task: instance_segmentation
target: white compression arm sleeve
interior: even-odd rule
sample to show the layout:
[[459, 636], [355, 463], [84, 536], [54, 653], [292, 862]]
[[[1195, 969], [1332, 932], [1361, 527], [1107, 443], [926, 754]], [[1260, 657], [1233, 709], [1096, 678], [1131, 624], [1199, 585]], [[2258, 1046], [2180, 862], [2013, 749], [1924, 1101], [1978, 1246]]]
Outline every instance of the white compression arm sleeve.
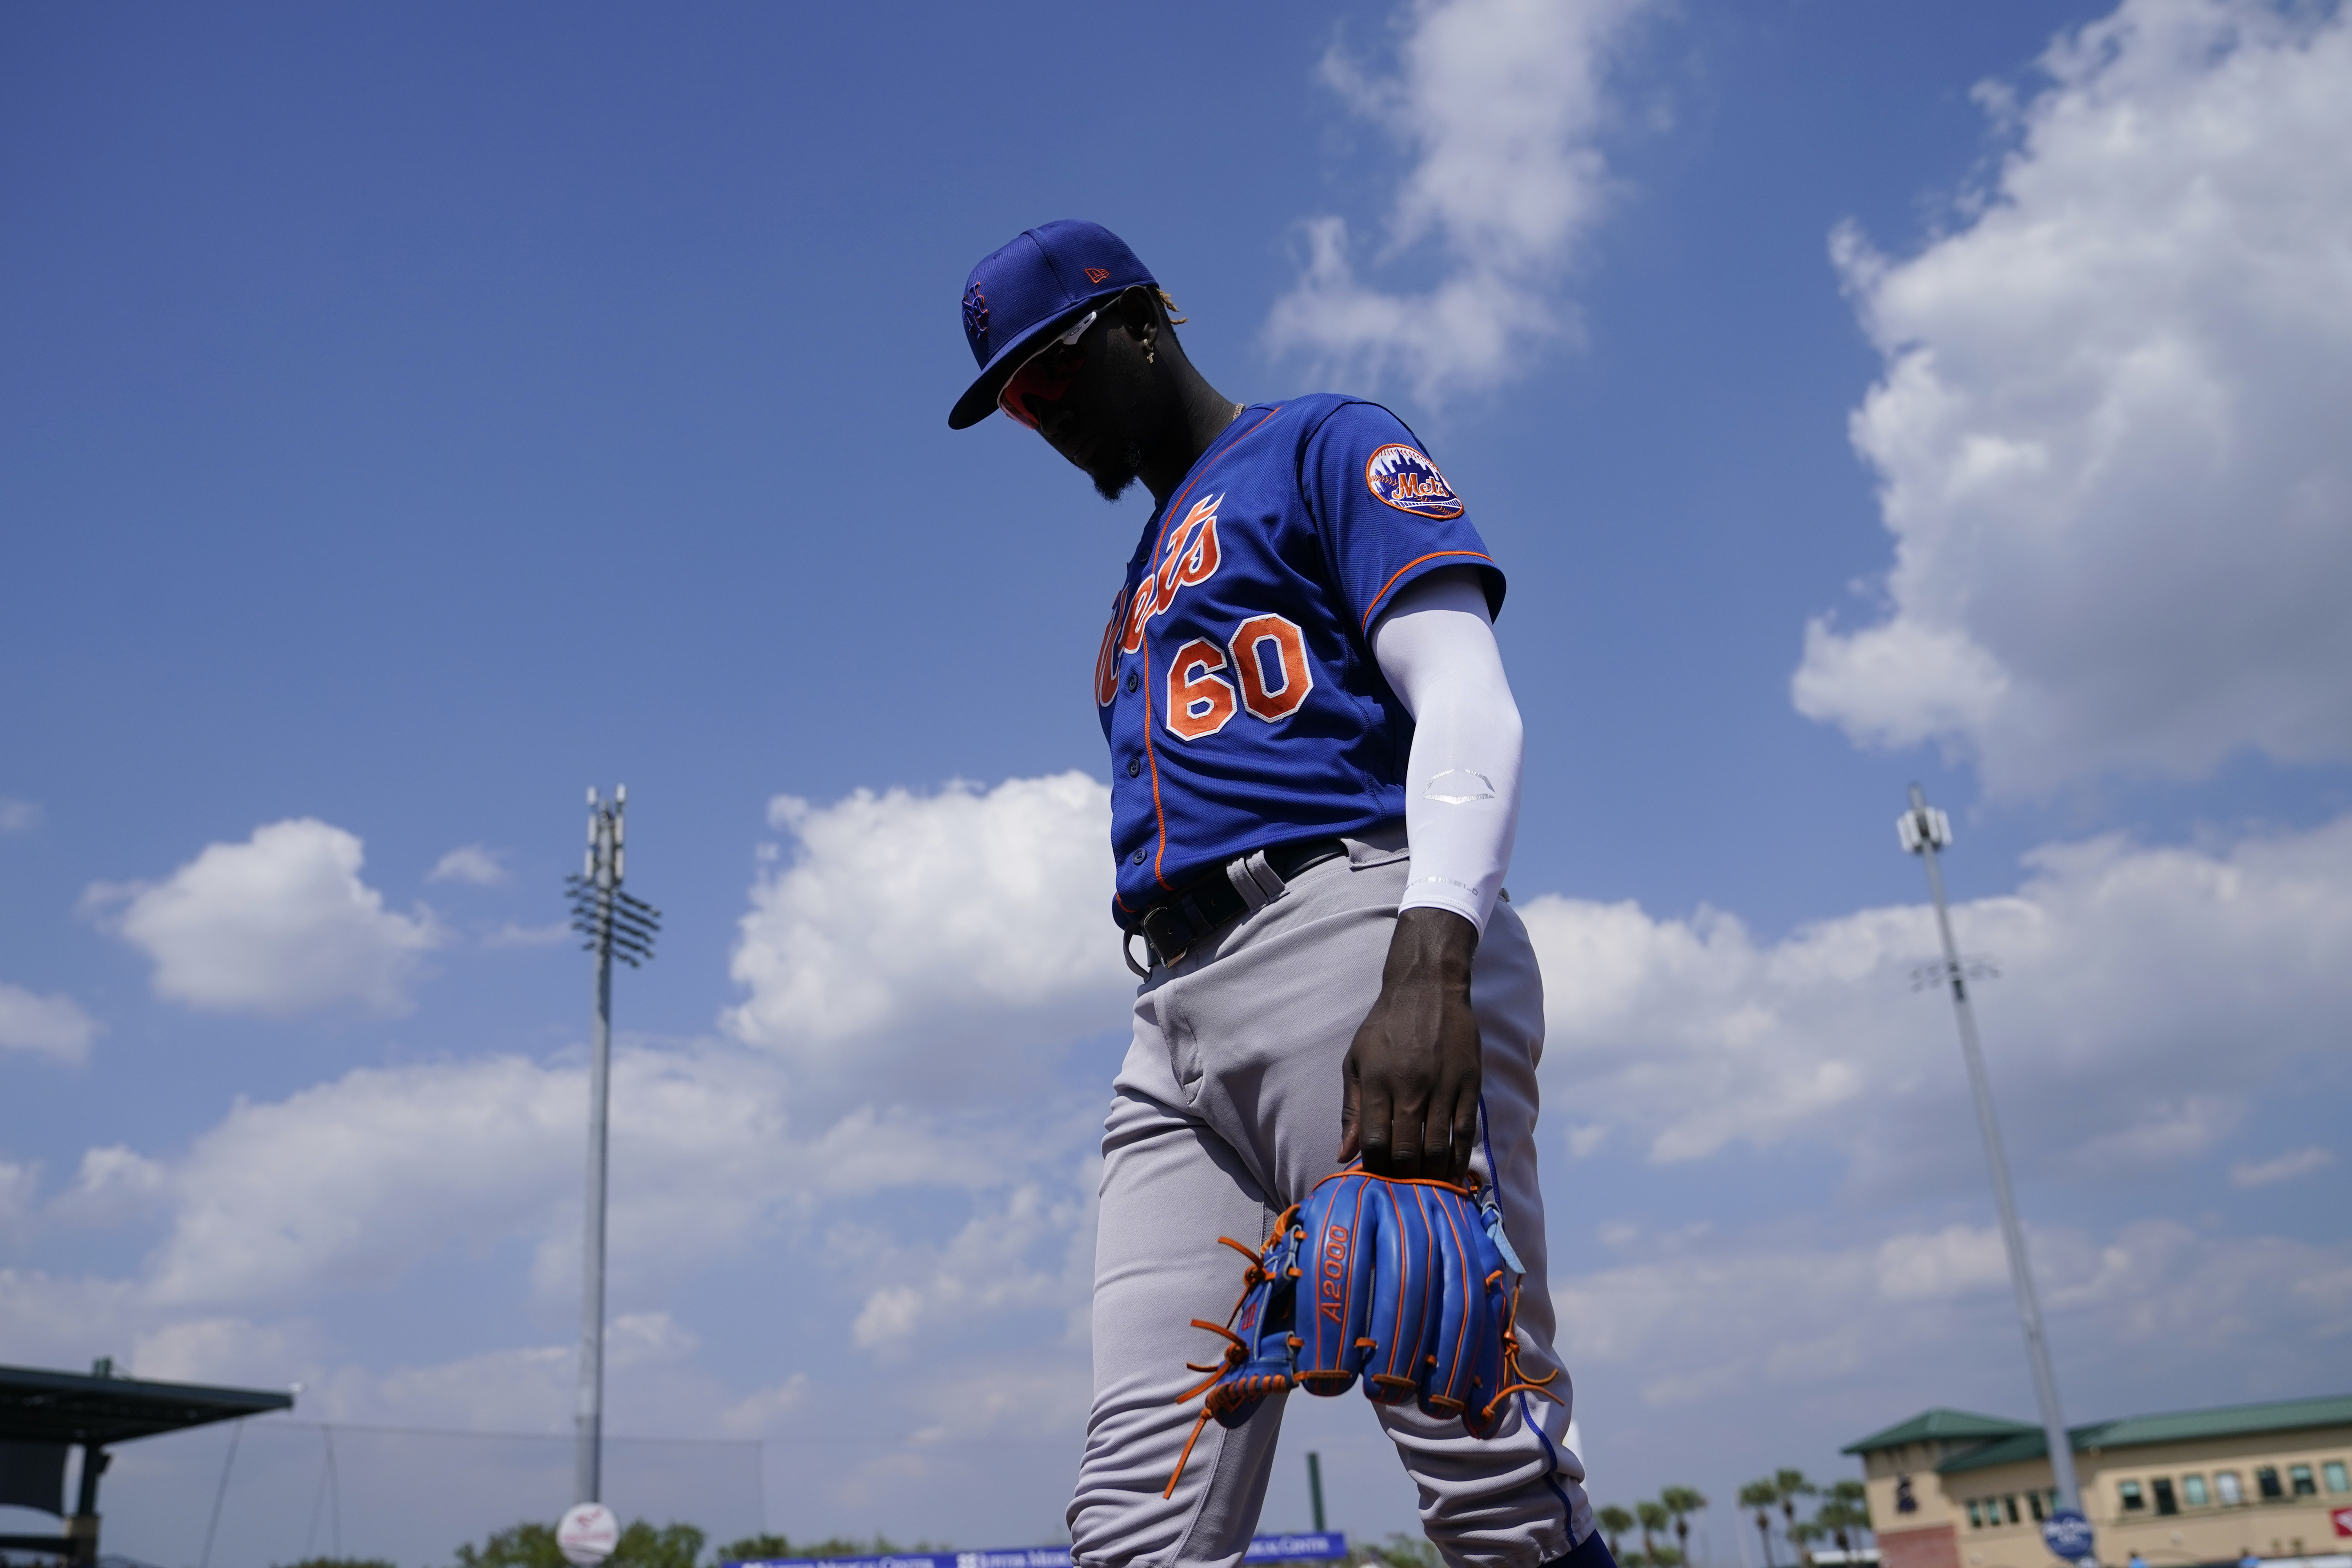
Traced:
[[1435, 573], [1402, 591], [1372, 630], [1372, 649], [1381, 670], [1416, 722], [1406, 773], [1406, 820], [1412, 868], [1400, 908], [1432, 907], [1460, 913], [1483, 932], [1503, 882], [1516, 832], [1522, 758], [1522, 724], [1494, 637], [1484, 591], [1473, 568]]

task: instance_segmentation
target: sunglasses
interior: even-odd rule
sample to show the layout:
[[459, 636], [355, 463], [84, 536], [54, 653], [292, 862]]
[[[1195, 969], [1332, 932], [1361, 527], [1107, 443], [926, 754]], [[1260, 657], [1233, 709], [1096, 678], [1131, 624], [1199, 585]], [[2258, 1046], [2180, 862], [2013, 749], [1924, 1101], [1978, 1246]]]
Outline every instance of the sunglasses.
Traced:
[[1039, 429], [1040, 420], [1027, 407], [1030, 399], [1047, 404], [1060, 400], [1084, 362], [1084, 356], [1071, 352], [1098, 317], [1099, 310], [1090, 310], [1065, 331], [1028, 357], [1007, 381], [998, 398], [998, 406], [1009, 416], [1033, 429]]

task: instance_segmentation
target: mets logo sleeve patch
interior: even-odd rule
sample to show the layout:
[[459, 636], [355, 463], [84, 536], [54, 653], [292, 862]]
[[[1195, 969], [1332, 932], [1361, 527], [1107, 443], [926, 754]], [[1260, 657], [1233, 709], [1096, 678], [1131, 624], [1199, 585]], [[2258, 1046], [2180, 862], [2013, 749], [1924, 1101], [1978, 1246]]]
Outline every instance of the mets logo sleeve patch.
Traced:
[[1466, 565], [1480, 572], [1491, 606], [1499, 611], [1504, 584], [1461, 500], [1414, 436], [1390, 411], [1360, 400], [1319, 395], [1243, 410], [1147, 525], [1105, 626], [1091, 685], [1111, 752], [1118, 920], [1130, 928], [1151, 903], [1232, 857], [1291, 840], [1357, 833], [1402, 818], [1411, 721], [1377, 670], [1368, 632], [1400, 590], [1431, 572]]
[[1446, 520], [1463, 517], [1465, 509], [1452, 491], [1433, 463], [1413, 446], [1391, 442], [1377, 448], [1365, 465], [1366, 486], [1376, 499], [1400, 510], [1433, 520]]

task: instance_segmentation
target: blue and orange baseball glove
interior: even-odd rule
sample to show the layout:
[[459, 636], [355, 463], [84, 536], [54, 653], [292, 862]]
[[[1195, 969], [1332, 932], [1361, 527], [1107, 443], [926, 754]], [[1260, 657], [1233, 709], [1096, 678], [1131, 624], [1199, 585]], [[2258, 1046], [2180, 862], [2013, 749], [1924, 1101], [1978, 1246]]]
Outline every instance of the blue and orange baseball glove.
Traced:
[[1248, 1258], [1241, 1298], [1224, 1325], [1195, 1319], [1193, 1324], [1229, 1341], [1220, 1363], [1191, 1365], [1210, 1377], [1181, 1397], [1203, 1396], [1203, 1407], [1166, 1490], [1171, 1495], [1202, 1426], [1213, 1417], [1229, 1428], [1242, 1426], [1267, 1395], [1295, 1386], [1323, 1396], [1341, 1394], [1362, 1376], [1366, 1396], [1379, 1404], [1415, 1403], [1428, 1415], [1460, 1418], [1472, 1436], [1490, 1436], [1502, 1422], [1508, 1395], [1523, 1390], [1548, 1396], [1557, 1371], [1533, 1380], [1521, 1374], [1515, 1323], [1521, 1268], [1509, 1247], [1493, 1195], [1432, 1180], [1382, 1178], [1353, 1165], [1320, 1181], [1305, 1202], [1283, 1212], [1261, 1250], [1219, 1237]]

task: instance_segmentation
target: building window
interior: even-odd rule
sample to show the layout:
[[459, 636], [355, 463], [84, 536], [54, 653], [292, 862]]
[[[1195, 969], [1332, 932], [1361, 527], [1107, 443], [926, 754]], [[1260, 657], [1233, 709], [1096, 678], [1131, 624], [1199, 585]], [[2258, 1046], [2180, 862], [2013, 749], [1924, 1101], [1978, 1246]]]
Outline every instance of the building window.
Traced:
[[2045, 1521], [2045, 1511], [2042, 1495], [2040, 1493], [2029, 1494], [2028, 1501], [2032, 1520], [2037, 1523]]
[[2179, 1506], [2172, 1480], [2168, 1478], [2158, 1478], [2153, 1480], [2152, 1485], [2156, 1511], [2159, 1515], [2168, 1516], [2179, 1514]]
[[1966, 1504], [1969, 1522], [1971, 1529], [1982, 1528], [1982, 1520], [1979, 1502], [1971, 1500]]
[[2342, 1493], [2352, 1489], [2352, 1480], [2347, 1480], [2347, 1466], [2343, 1460], [2326, 1462], [2322, 1468], [2326, 1490], [2331, 1493]]
[[2265, 1466], [2257, 1468], [2254, 1473], [2260, 1496], [2264, 1501], [2280, 1500], [2284, 1496], [2276, 1467]]
[[2011, 1493], [2003, 1500], [2007, 1523], [2014, 1524], [2021, 1521], [2021, 1512], [2017, 1497]]
[[2308, 1465], [2294, 1465], [2289, 1469], [2291, 1494], [2296, 1497], [2316, 1496], [2312, 1467]]
[[2240, 1477], [2236, 1472], [2226, 1470], [2215, 1473], [2214, 1483], [2218, 1500], [2223, 1506], [2238, 1506], [2244, 1500]]
[[2137, 1511], [2145, 1509], [2145, 1500], [2140, 1484], [2133, 1479], [2118, 1483], [2118, 1493], [2122, 1509], [2126, 1511]]
[[2184, 1500], [2189, 1507], [2199, 1508], [2208, 1506], [2210, 1500], [2206, 1480], [2202, 1475], [2192, 1474], [2182, 1477], [2182, 1486]]
[[2060, 1495], [2056, 1489], [2053, 1488], [2043, 1494], [2046, 1507], [2053, 1516], [2061, 1507]]

